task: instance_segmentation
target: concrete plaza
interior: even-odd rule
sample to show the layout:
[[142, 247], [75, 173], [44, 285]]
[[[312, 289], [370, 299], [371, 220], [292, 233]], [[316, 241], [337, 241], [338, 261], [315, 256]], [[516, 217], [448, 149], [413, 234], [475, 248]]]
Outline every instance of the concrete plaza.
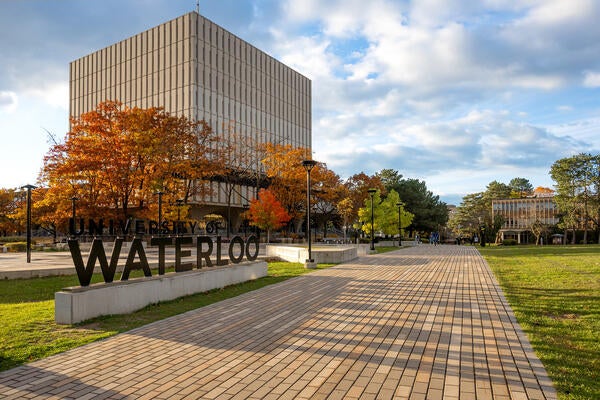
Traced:
[[556, 399], [556, 393], [543, 367], [518, 324], [486, 262], [473, 247], [423, 245], [383, 254], [361, 257], [355, 261], [318, 271], [161, 321], [51, 357], [0, 373], [0, 398], [79, 399], [310, 399]]

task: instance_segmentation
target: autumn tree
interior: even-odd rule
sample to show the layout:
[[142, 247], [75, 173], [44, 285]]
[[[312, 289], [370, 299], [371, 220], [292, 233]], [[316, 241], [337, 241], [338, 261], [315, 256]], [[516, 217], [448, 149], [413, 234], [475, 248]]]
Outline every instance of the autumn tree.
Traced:
[[315, 221], [322, 227], [323, 233], [323, 237], [327, 237], [328, 226], [339, 219], [340, 215], [337, 206], [340, 201], [345, 197], [346, 191], [339, 176], [331, 170], [323, 163], [317, 163], [311, 173], [311, 182], [312, 184], [311, 193], [314, 198], [311, 202], [313, 209]]
[[348, 178], [344, 183], [346, 195], [352, 205], [351, 208], [346, 211], [347, 218], [350, 224], [354, 224], [354, 226], [359, 226], [355, 223], [358, 221], [359, 217], [358, 213], [360, 208], [365, 204], [369, 197], [368, 190], [372, 188], [379, 190], [381, 193], [385, 193], [385, 188], [381, 180], [378, 176], [370, 176], [362, 172], [360, 172]]
[[265, 146], [264, 158], [262, 161], [266, 174], [270, 181], [269, 189], [274, 192], [282, 205], [295, 223], [298, 230], [302, 222], [306, 211], [306, 172], [302, 165], [302, 161], [306, 158], [306, 154], [310, 154], [308, 149], [289, 145], [280, 145], [268, 143]]
[[250, 204], [248, 211], [246, 213], [246, 217], [251, 225], [267, 231], [267, 243], [270, 243], [270, 234], [271, 230], [278, 229], [287, 223], [291, 218], [282, 205], [277, 199], [272, 191], [268, 189], [261, 189], [259, 192], [258, 198], [253, 200]]
[[235, 128], [235, 124], [231, 123], [223, 126], [222, 134], [218, 146], [219, 161], [222, 173], [214, 175], [213, 180], [221, 184], [224, 192], [227, 205], [227, 236], [229, 236], [231, 231], [230, 223], [232, 202], [235, 194], [242, 196], [242, 186], [255, 187], [258, 194], [259, 189], [266, 184], [263, 177], [261, 161], [265, 158], [266, 146], [253, 137], [241, 134]]
[[21, 224], [17, 216], [19, 201], [18, 203], [19, 195], [18, 190], [12, 189], [6, 189], [0, 188], [0, 236], [6, 236], [11, 233], [21, 230]]
[[217, 139], [205, 121], [193, 122], [183, 117], [174, 116], [159, 108], [140, 109], [124, 107], [120, 102], [106, 101], [98, 105], [96, 109], [71, 120], [71, 131], [67, 133], [64, 142], [53, 145], [45, 158], [40, 180], [47, 188], [60, 187], [55, 193], [67, 193], [80, 199], [78, 206], [82, 216], [93, 218], [108, 216], [127, 218], [133, 214], [140, 217], [154, 216], [156, 205], [155, 191], [159, 190], [165, 193], [165, 206], [176, 204], [174, 199], [183, 198], [186, 202], [206, 189], [202, 182], [215, 173], [213, 142]]
[[344, 242], [348, 241], [347, 237], [348, 231], [349, 226], [351, 226], [351, 218], [353, 215], [353, 205], [351, 200], [347, 195], [340, 200], [336, 206], [339, 214], [342, 219], [343, 226], [342, 224]]
[[555, 191], [551, 189], [546, 187], [539, 186], [534, 189], [533, 193], [535, 197], [550, 197], [554, 196]]

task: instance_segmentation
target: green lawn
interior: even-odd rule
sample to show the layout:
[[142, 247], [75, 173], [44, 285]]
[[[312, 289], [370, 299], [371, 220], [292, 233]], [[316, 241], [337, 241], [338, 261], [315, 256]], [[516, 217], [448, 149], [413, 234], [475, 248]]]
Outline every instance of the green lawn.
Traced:
[[493, 270], [517, 318], [555, 385], [561, 399], [600, 399], [600, 245], [582, 246], [546, 246], [542, 247], [526, 246], [478, 248]]
[[[0, 282], [0, 371], [54, 354], [162, 319], [210, 304], [309, 272], [301, 263], [269, 263], [267, 277], [217, 290], [185, 297], [172, 301], [149, 306], [132, 314], [101, 317], [75, 325], [59, 325], [54, 322], [54, 293], [62, 288], [79, 284], [76, 276], [55, 277], [21, 280], [4, 280]], [[102, 282], [101, 274], [96, 274], [91, 282]], [[320, 264], [319, 269], [331, 266]]]

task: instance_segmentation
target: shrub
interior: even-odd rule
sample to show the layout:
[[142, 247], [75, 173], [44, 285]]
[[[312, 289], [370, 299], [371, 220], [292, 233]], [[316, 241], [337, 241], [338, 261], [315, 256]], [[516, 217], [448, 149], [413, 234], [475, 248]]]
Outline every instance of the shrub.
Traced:
[[502, 243], [502, 245], [506, 246], [510, 246], [517, 245], [517, 241], [514, 239], [505, 239]]
[[8, 252], [22, 252], [26, 251], [27, 246], [26, 242], [12, 242], [4, 244], [7, 248]]
[[23, 242], [27, 239], [23, 236], [6, 236], [4, 237], [0, 237], [0, 243]]

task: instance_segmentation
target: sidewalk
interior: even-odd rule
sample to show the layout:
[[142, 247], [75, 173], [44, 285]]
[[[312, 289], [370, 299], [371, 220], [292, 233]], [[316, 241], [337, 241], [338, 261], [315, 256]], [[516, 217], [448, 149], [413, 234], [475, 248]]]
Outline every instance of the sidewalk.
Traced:
[[122, 399], [129, 398], [152, 399], [289, 399], [293, 398], [338, 399], [556, 399], [555, 390], [517, 323], [486, 263], [473, 247], [424, 245], [384, 254], [363, 257], [353, 262], [318, 271], [139, 328], [117, 336], [0, 373], [0, 397], [9, 399], [32, 398]]

